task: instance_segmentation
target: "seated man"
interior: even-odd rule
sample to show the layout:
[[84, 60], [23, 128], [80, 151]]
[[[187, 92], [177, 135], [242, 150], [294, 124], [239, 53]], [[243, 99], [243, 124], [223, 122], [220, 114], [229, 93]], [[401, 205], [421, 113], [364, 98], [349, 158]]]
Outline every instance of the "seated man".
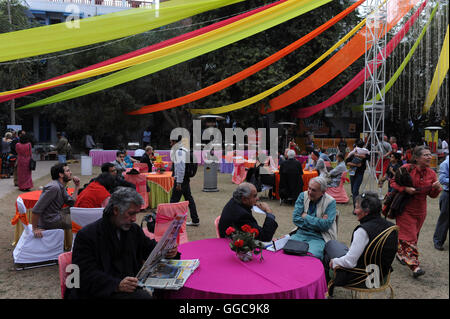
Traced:
[[[225, 206], [222, 212], [218, 226], [219, 230], [219, 234], [222, 238], [226, 237], [226, 230], [229, 226], [239, 229], [246, 224], [257, 229], [259, 233], [256, 239], [263, 241], [270, 241], [272, 238], [278, 226], [272, 211], [266, 203], [259, 202], [256, 189], [254, 185], [250, 183], [244, 182], [239, 185], [233, 193], [233, 197]], [[252, 215], [251, 209], [255, 205], [266, 213], [265, 221], [262, 227], [258, 225], [256, 220]]]
[[116, 154], [116, 160], [112, 162], [114, 165], [117, 171], [117, 174], [121, 176], [123, 172], [125, 172], [127, 167], [127, 163], [125, 162], [126, 152], [124, 151], [117, 151]]
[[104, 172], [98, 176], [81, 191], [79, 192], [78, 197], [75, 203], [74, 207], [90, 208], [94, 208], [105, 207], [110, 196], [115, 186], [115, 178], [113, 175]]
[[122, 175], [117, 173], [117, 171], [116, 166], [112, 163], [107, 162], [102, 164], [101, 169], [102, 173], [108, 173], [112, 175], [115, 179], [115, 183], [114, 187], [122, 186], [124, 187], [128, 187], [136, 189], [136, 186], [132, 183], [126, 181]]
[[[73, 177], [68, 165], [64, 163], [58, 163], [51, 167], [51, 173], [52, 181], [45, 185], [37, 203], [32, 210], [32, 225], [33, 233], [36, 238], [42, 238], [42, 230], [55, 229], [71, 229], [72, 227], [69, 210], [62, 210], [63, 205], [73, 206], [77, 198], [80, 184], [79, 178], [75, 176]], [[76, 186], [73, 195], [69, 196], [66, 190], [67, 183], [72, 180]]]
[[289, 150], [287, 154], [288, 159], [280, 164], [280, 174], [279, 193], [281, 200], [288, 199], [296, 200], [303, 189], [303, 178], [302, 180], [303, 171], [301, 163], [295, 159], [295, 151]]
[[[324, 264], [327, 278], [329, 274], [329, 269], [333, 269], [339, 266], [345, 268], [355, 268], [366, 269], [364, 257], [366, 253], [370, 256], [374, 246], [368, 249], [368, 244], [372, 242], [379, 234], [394, 224], [381, 217], [382, 202], [378, 198], [378, 194], [371, 192], [360, 194], [355, 200], [355, 207], [354, 211], [360, 224], [353, 230], [351, 246], [348, 248], [342, 243], [335, 240], [330, 240], [326, 245], [324, 255]], [[398, 236], [396, 232], [392, 232], [384, 244], [381, 260], [381, 271], [384, 276], [388, 273], [397, 250]], [[337, 286], [343, 286], [351, 282], [357, 276], [361, 276], [351, 272], [339, 271], [333, 283]], [[365, 287], [364, 279], [361, 284]]]
[[143, 163], [147, 164], [148, 168], [148, 172], [152, 172], [153, 162], [152, 164], [152, 159], [154, 155], [153, 153], [153, 149], [152, 147], [148, 145], [145, 149], [145, 153], [142, 156], [140, 162]]
[[336, 200], [329, 195], [325, 193], [327, 188], [327, 182], [325, 178], [319, 176], [312, 179], [309, 182], [308, 190], [300, 194], [294, 206], [293, 221], [298, 228], [295, 233], [291, 235], [291, 239], [309, 243], [309, 252], [318, 258], [322, 259], [326, 241], [337, 238], [336, 221], [335, 223], [336, 211]]
[[[140, 210], [143, 200], [141, 196], [135, 190], [125, 187], [119, 187], [111, 196], [102, 218], [84, 227], [78, 232], [74, 242], [72, 260], [72, 264], [79, 266], [79, 288], [67, 288], [65, 298], [108, 298], [129, 299], [133, 298], [146, 299], [152, 297], [148, 291], [137, 287], [138, 281], [136, 276], [143, 264], [156, 245], [155, 241], [148, 238], [136, 223], [136, 215]], [[165, 258], [173, 258], [179, 255], [176, 248], [167, 254]]]

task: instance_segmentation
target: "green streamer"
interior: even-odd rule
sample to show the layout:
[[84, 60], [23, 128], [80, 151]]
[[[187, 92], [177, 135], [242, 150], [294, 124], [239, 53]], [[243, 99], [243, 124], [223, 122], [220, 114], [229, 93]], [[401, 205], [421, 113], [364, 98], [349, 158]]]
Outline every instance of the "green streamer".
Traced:
[[140, 33], [172, 23], [197, 14], [228, 5], [244, 1], [245, 0], [173, 0], [161, 3], [159, 9], [153, 8], [142, 8], [130, 9], [100, 16], [91, 17], [74, 21], [39, 27], [23, 30], [0, 34], [0, 62], [40, 55], [79, 47], [120, 38]]
[[283, 13], [273, 18], [268, 18], [266, 14], [262, 23], [251, 24], [239, 32], [232, 30], [225, 31], [220, 39], [204, 43], [201, 45], [185, 49], [173, 54], [162, 57], [125, 69], [91, 82], [72, 89], [32, 103], [19, 108], [16, 110], [26, 109], [71, 99], [96, 92], [102, 90], [134, 80], [196, 57], [215, 50], [248, 37], [282, 23], [288, 20], [310, 11], [331, 1], [332, 0], [309, 0], [295, 10], [291, 10]]
[[[404, 70], [421, 41], [426, 32], [429, 25], [433, 19], [439, 5], [436, 5], [433, 10], [428, 21], [424, 27], [421, 33], [408, 53], [404, 60], [391, 78], [382, 90], [382, 94], [386, 94], [397, 80], [401, 74]], [[361, 105], [362, 106], [353, 107], [352, 110], [355, 111], [363, 111], [365, 106]], [[378, 102], [381, 98], [380, 92], [376, 97], [376, 99]]]

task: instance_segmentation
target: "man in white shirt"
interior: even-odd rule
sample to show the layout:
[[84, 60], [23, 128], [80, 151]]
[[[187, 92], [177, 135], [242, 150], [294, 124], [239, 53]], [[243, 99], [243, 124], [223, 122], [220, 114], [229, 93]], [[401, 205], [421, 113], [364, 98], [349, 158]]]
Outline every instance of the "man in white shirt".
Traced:
[[[324, 263], [327, 279], [329, 279], [329, 269], [333, 269], [338, 266], [349, 269], [353, 268], [366, 269], [364, 257], [367, 251], [370, 255], [372, 248], [367, 245], [374, 240], [379, 234], [394, 224], [381, 217], [380, 213], [382, 208], [382, 204], [376, 193], [371, 192], [367, 192], [360, 195], [356, 199], [355, 208], [354, 212], [360, 224], [355, 229], [353, 233], [350, 248], [347, 248], [344, 244], [334, 240], [330, 240], [326, 245], [324, 251]], [[397, 249], [397, 243], [398, 239], [396, 231], [388, 237], [384, 245], [381, 260], [381, 271], [384, 276], [389, 271]], [[338, 273], [336, 278], [333, 279], [336, 286], [344, 286], [354, 279], [354, 274], [349, 272], [342, 271]], [[362, 280], [362, 286], [366, 282]]]

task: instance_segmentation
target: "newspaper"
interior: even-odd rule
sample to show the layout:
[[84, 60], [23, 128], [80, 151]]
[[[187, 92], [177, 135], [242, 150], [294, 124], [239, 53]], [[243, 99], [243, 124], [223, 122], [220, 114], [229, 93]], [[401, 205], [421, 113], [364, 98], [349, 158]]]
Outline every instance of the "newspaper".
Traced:
[[291, 235], [287, 234], [282, 237], [278, 239], [268, 242], [263, 242], [264, 246], [265, 249], [271, 251], [276, 251], [281, 250], [290, 238], [290, 236]]
[[156, 266], [146, 279], [144, 286], [153, 288], [177, 290], [184, 286], [184, 284], [190, 276], [199, 265], [199, 259], [187, 260], [170, 260], [162, 259]]
[[149, 288], [174, 289], [178, 289], [182, 287], [192, 272], [199, 266], [199, 260], [169, 260], [163, 259], [167, 252], [177, 246], [177, 237], [182, 225], [186, 219], [186, 215], [177, 215], [153, 250], [136, 276], [138, 280], [138, 285], [142, 287]]

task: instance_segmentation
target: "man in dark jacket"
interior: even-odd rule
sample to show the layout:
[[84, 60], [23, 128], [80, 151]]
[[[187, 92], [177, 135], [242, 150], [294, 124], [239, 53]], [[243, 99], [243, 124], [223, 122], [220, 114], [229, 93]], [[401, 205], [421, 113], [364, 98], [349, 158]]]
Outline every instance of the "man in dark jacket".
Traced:
[[303, 171], [301, 163], [295, 159], [295, 151], [289, 150], [287, 154], [288, 159], [280, 164], [280, 174], [279, 193], [281, 200], [288, 200], [295, 201], [298, 197], [300, 193], [303, 189], [303, 178], [302, 180]]
[[[148, 238], [136, 223], [136, 216], [144, 200], [134, 189], [126, 187], [120, 187], [112, 195], [101, 219], [84, 227], [78, 232], [74, 242], [72, 260], [72, 264], [78, 265], [80, 273], [79, 288], [71, 288], [66, 290], [66, 298], [109, 298], [130, 299], [135, 298], [144, 299], [152, 297], [148, 291], [138, 287], [138, 280], [136, 276], [145, 261], [156, 245], [155, 241]], [[172, 258], [178, 255], [176, 248], [167, 253], [166, 258]]]
[[[220, 237], [226, 237], [226, 231], [229, 226], [239, 229], [246, 224], [257, 229], [259, 233], [256, 239], [263, 241], [271, 241], [274, 234], [278, 226], [272, 211], [266, 203], [259, 202], [256, 189], [254, 185], [250, 183], [244, 182], [238, 186], [236, 190], [233, 193], [233, 198], [225, 205], [218, 224]], [[257, 206], [266, 213], [265, 221], [262, 227], [258, 226], [256, 219], [252, 216], [252, 212], [251, 210], [253, 206]]]

